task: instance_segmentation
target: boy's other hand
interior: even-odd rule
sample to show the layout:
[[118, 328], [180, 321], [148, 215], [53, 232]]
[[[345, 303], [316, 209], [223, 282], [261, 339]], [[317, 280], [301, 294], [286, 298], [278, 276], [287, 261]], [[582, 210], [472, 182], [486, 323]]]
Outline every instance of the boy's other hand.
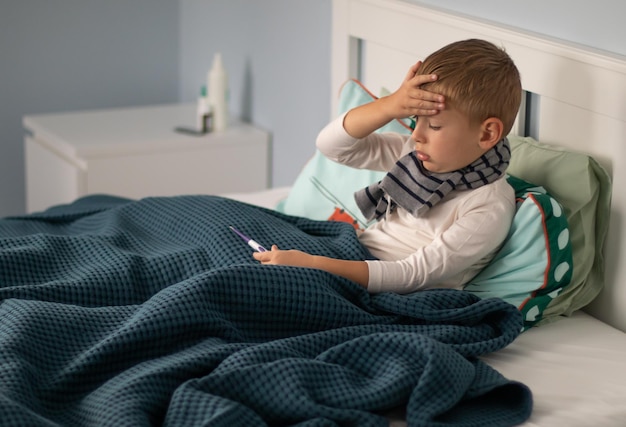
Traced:
[[276, 245], [272, 245], [271, 250], [263, 252], [256, 252], [252, 254], [254, 258], [264, 264], [283, 265], [307, 267], [312, 264], [312, 256], [304, 252], [297, 250], [280, 250]]

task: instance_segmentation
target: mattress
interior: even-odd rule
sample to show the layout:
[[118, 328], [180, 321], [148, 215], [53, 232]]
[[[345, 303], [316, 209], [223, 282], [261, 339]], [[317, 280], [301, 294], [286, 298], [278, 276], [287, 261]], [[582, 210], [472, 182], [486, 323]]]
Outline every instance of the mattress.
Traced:
[[[570, 316], [524, 332], [507, 348], [483, 357], [484, 361], [508, 378], [525, 384], [532, 390], [534, 402], [533, 412], [525, 427], [589, 427], [617, 427], [626, 425], [626, 334], [606, 324], [581, 310]], [[253, 193], [230, 193], [223, 196], [269, 208], [275, 207], [288, 193], [290, 187], [281, 187]], [[405, 426], [401, 411], [389, 414], [390, 425], [396, 427]]]

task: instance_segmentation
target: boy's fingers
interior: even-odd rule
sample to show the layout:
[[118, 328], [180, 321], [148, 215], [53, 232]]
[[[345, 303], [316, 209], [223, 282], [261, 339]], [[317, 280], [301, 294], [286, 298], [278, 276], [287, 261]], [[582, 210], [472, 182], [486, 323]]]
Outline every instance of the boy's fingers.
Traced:
[[[410, 96], [415, 99], [435, 104], [435, 103], [442, 104], [445, 100], [444, 96], [427, 90], [419, 89], [414, 92], [411, 92]], [[442, 105], [439, 107], [443, 107]]]
[[418, 87], [424, 84], [431, 82], [436, 81], [438, 77], [436, 74], [426, 74], [424, 75], [415, 75], [412, 79], [411, 83], [416, 87]]
[[418, 70], [422, 63], [422, 61], [418, 61], [418, 62], [412, 65], [409, 70], [405, 79], [408, 80], [410, 80], [415, 77], [416, 74]]

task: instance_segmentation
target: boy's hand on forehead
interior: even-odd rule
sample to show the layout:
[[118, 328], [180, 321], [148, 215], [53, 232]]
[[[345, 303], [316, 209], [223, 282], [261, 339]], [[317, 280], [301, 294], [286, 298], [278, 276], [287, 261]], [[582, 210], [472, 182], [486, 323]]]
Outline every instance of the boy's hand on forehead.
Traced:
[[443, 96], [420, 88], [424, 84], [436, 80], [438, 76], [428, 75], [418, 75], [417, 73], [422, 63], [418, 62], [410, 68], [399, 89], [387, 96], [381, 97], [371, 102], [356, 107], [347, 112], [343, 119], [344, 130], [352, 137], [358, 139], [366, 137], [394, 119], [402, 119], [414, 116], [432, 116], [445, 108], [445, 100]]
[[398, 90], [389, 96], [394, 98], [395, 109], [397, 107], [397, 114], [398, 118], [402, 118], [414, 116], [424, 116], [436, 114], [445, 107], [445, 100], [443, 96], [420, 88], [422, 85], [436, 80], [437, 76], [433, 74], [423, 75], [418, 75], [417, 73], [422, 63], [423, 62], [419, 61], [410, 68], [403, 82]]

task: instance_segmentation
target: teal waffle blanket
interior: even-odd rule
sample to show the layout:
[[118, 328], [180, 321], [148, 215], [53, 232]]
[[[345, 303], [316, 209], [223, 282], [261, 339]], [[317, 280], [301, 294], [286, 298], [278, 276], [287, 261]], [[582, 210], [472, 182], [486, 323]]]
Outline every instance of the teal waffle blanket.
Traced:
[[103, 196], [90, 196], [42, 213], [0, 220], [0, 425], [15, 426], [349, 426], [384, 426], [387, 410], [405, 407], [408, 426], [510, 426], [529, 418], [532, 394], [523, 384], [507, 380], [477, 358], [482, 354], [495, 351], [510, 343], [521, 331], [521, 317], [516, 308], [498, 299], [481, 299], [463, 291], [435, 290], [404, 296], [387, 293], [372, 295], [355, 283], [315, 269], [260, 265], [251, 256], [252, 250], [227, 227], [231, 224], [269, 248], [272, 244], [345, 259], [363, 259], [367, 256], [350, 225], [297, 218], [223, 198], [208, 196], [153, 198], [136, 201]]

